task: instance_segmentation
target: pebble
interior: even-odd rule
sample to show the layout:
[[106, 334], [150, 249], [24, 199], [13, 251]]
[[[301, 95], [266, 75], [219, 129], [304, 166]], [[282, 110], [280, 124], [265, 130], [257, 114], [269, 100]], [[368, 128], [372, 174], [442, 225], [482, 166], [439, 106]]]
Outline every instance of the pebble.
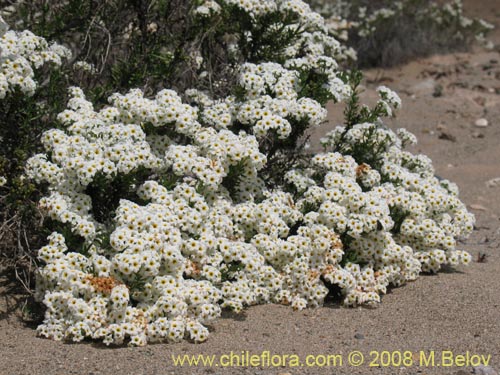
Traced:
[[365, 337], [364, 335], [360, 333], [356, 333], [354, 336], [355, 338], [360, 340], [365, 338]]
[[487, 127], [488, 125], [488, 120], [484, 118], [481, 118], [475, 121], [475, 126], [478, 127]]
[[496, 371], [490, 366], [489, 366], [480, 365], [473, 368], [473, 374], [480, 375], [498, 375], [498, 372]]
[[500, 187], [500, 177], [498, 177], [487, 181], [486, 184], [487, 187], [492, 188], [496, 187]]

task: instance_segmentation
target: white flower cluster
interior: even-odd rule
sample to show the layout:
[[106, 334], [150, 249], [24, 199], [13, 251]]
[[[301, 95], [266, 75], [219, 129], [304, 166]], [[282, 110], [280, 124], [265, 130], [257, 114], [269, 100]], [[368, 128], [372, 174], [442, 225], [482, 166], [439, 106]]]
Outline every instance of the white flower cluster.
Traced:
[[221, 9], [221, 7], [216, 1], [212, 0], [206, 0], [193, 11], [195, 15], [203, 17], [206, 17], [211, 15], [220, 13]]
[[411, 16], [419, 24], [441, 27], [445, 30], [457, 31], [451, 37], [464, 40], [470, 35], [488, 48], [493, 48], [492, 42], [486, 39], [485, 35], [495, 27], [482, 19], [472, 19], [464, 16], [462, 0], [453, 0], [443, 4], [435, 3], [417, 2], [410, 0], [404, 0], [388, 2], [381, 8], [373, 8], [368, 1], [352, 1], [340, 0], [333, 2], [322, 0], [309, 0], [313, 9], [319, 11], [326, 19], [326, 24], [330, 33], [339, 40], [347, 41], [349, 32], [353, 33], [362, 38], [368, 38], [374, 35], [388, 24], [396, 23], [399, 18]]
[[394, 18], [397, 14], [397, 12], [402, 10], [403, 6], [402, 2], [395, 2], [394, 7], [396, 9], [384, 8], [378, 9], [367, 15], [367, 7], [360, 7], [358, 11], [358, 19], [361, 20], [354, 25], [358, 28], [358, 34], [362, 37], [367, 37], [373, 34], [377, 30], [377, 26], [381, 23], [388, 19]]
[[85, 72], [91, 74], [95, 74], [97, 71], [94, 65], [89, 63], [85, 61], [83, 61], [79, 60], [81, 61], [76, 61], [73, 65], [73, 69], [76, 71], [80, 71]]
[[400, 109], [402, 105], [402, 102], [399, 96], [392, 90], [385, 86], [381, 86], [376, 89], [380, 97], [379, 104], [383, 105], [386, 115], [389, 117], [393, 116], [393, 111], [396, 111]]
[[[357, 189], [365, 194], [380, 194], [384, 207], [376, 209], [357, 219], [358, 228], [354, 222], [348, 222], [348, 235], [354, 239], [350, 244], [359, 260], [381, 262], [385, 265], [393, 259], [401, 261], [398, 278], [390, 280], [395, 284], [416, 278], [420, 270], [427, 272], [436, 272], [445, 264], [455, 265], [469, 263], [471, 259], [468, 253], [456, 249], [456, 238], [467, 236], [473, 231], [474, 216], [468, 212], [465, 206], [458, 198], [458, 188], [453, 183], [435, 177], [430, 159], [422, 155], [415, 155], [403, 150], [403, 146], [417, 142], [415, 136], [402, 128], [395, 134], [391, 130], [378, 127], [373, 124], [358, 124], [347, 131], [342, 127], [337, 128], [321, 141], [327, 148], [337, 144], [341, 138], [344, 145], [344, 152], [357, 153], [356, 148], [368, 138], [373, 142], [363, 156], [377, 164], [377, 168], [373, 169], [370, 165], [362, 164], [350, 169], [351, 183], [357, 183]], [[371, 233], [378, 226], [391, 232], [390, 236], [379, 231]], [[359, 238], [359, 230], [366, 232], [367, 224], [369, 235], [364, 238]], [[385, 251], [396, 245], [397, 252]], [[337, 158], [350, 159], [338, 153]], [[369, 206], [378, 200], [369, 199]], [[399, 254], [402, 249], [405, 255]], [[373, 150], [379, 150], [376, 155]]]
[[288, 14], [295, 14], [300, 20], [303, 26], [307, 28], [311, 27], [316, 28], [324, 25], [324, 20], [319, 14], [312, 11], [307, 3], [300, 0], [215, 0], [207, 0], [194, 10], [196, 14], [207, 15], [211, 13], [218, 13], [222, 7], [227, 5], [237, 7], [246, 13], [254, 19], [274, 12], [278, 12]]
[[[40, 327], [40, 334], [54, 338], [70, 337], [77, 341], [88, 335], [108, 342], [120, 343], [124, 337], [130, 337], [133, 344], [142, 345], [147, 340], [184, 338], [185, 334], [195, 341], [203, 341], [208, 334], [202, 324], [219, 315], [220, 308], [217, 303], [223, 294], [227, 298], [226, 305], [241, 309], [248, 299], [239, 288], [216, 288], [208, 282], [222, 272], [219, 266], [223, 259], [220, 252], [211, 259], [205, 259], [221, 243], [215, 239], [241, 235], [241, 229], [231, 230], [230, 200], [228, 192], [220, 185], [232, 166], [239, 165], [242, 175], [235, 187], [247, 201], [264, 187], [256, 173], [265, 164], [265, 156], [259, 152], [256, 138], [242, 132], [237, 135], [228, 130], [204, 127], [198, 122], [196, 109], [182, 103], [174, 91], [162, 90], [154, 100], [144, 98], [140, 91], [134, 90], [126, 95], [116, 94], [110, 98], [113, 105], [96, 113], [80, 90], [75, 88], [67, 110], [59, 115], [60, 121], [68, 126], [66, 131], [50, 130], [43, 135], [43, 144], [52, 157], [37, 155], [28, 161], [27, 174], [39, 182], [49, 182], [52, 193], [40, 200], [40, 205], [52, 219], [68, 225], [72, 232], [81, 237], [90, 245], [95, 241], [96, 233], [104, 227], [92, 217], [92, 199], [84, 192], [88, 186], [100, 178], [111, 180], [120, 175], [130, 174], [142, 168], [154, 173], [166, 172], [192, 184], [196, 182], [203, 185], [206, 196], [197, 195], [196, 189], [185, 183], [179, 183], [173, 192], [152, 181], [142, 185], [139, 195], [153, 203], [144, 208], [123, 199], [116, 211], [116, 227], [110, 237], [111, 250], [92, 246], [88, 257], [68, 250], [61, 235], [56, 233], [49, 238], [50, 244], [39, 251], [39, 258], [47, 264], [40, 272], [38, 283], [39, 294], [48, 308], [46, 324]], [[143, 279], [156, 285], [154, 294], [147, 284], [130, 298], [142, 300], [137, 308], [127, 308], [131, 303], [128, 291], [137, 279]], [[147, 136], [143, 129], [147, 125], [171, 135], [155, 134]], [[183, 280], [184, 272], [200, 280]], [[239, 254], [232, 254], [228, 262], [237, 261]], [[198, 268], [208, 277], [201, 281]], [[192, 239], [207, 231], [201, 240]], [[106, 309], [110, 302], [114, 308], [111, 312]], [[185, 143], [175, 143], [181, 137]], [[149, 308], [154, 305], [156, 313]]]
[[287, 138], [293, 129], [289, 121], [307, 121], [308, 127], [317, 126], [326, 120], [326, 111], [318, 102], [306, 97], [298, 98], [298, 71], [288, 70], [275, 63], [264, 63], [259, 65], [251, 64], [244, 64], [239, 84], [246, 90], [246, 100], [241, 103], [237, 103], [235, 118], [242, 124], [253, 125], [253, 133], [259, 138], [265, 136], [269, 131], [274, 130], [279, 138]]
[[[210, 100], [205, 94], [195, 90], [188, 90], [187, 95], [202, 108], [201, 117], [205, 123], [217, 129], [229, 129], [237, 123], [248, 128], [258, 139], [262, 139], [272, 132], [280, 139], [284, 139], [289, 136], [295, 123], [303, 123], [308, 128], [318, 126], [326, 120], [327, 111], [317, 101], [305, 96], [300, 97], [299, 69], [314, 69], [312, 65], [286, 68], [276, 63], [266, 63], [256, 64], [246, 63], [241, 66], [238, 84], [244, 91], [243, 98], [238, 99], [233, 96], [217, 101]], [[329, 95], [337, 101], [341, 101], [348, 97], [351, 91], [348, 85], [337, 78], [337, 64], [331, 59], [332, 63], [326, 70], [331, 78], [325, 85], [329, 90]]]
[[455, 0], [440, 7], [433, 5], [431, 9], [429, 16], [433, 20], [440, 25], [446, 26], [450, 24], [456, 24], [459, 29], [457, 36], [464, 40], [463, 30], [464, 31], [472, 30], [475, 38], [477, 41], [487, 48], [491, 49], [494, 47], [493, 42], [486, 38], [486, 34], [495, 28], [494, 25], [482, 19], [472, 19], [465, 16], [463, 12], [463, 5], [461, 0]]
[[[357, 26], [357, 23], [350, 20], [350, 12], [353, 2], [349, 2], [342, 0], [333, 1], [315, 0], [307, 0], [313, 10], [321, 14], [324, 18], [325, 26], [328, 31], [328, 34], [332, 36], [336, 39], [343, 42], [347, 42], [349, 38], [349, 31]], [[339, 60], [345, 59], [354, 61], [358, 58], [355, 50], [345, 45], [341, 45], [342, 53], [336, 58]]]
[[45, 64], [50, 63], [60, 66], [63, 59], [67, 59], [71, 56], [71, 52], [66, 48], [56, 43], [49, 45], [45, 39], [35, 35], [31, 32], [27, 30], [20, 32], [9, 30], [4, 20], [0, 17], [0, 57], [0, 99], [4, 98], [11, 92], [17, 89], [26, 95], [30, 96], [34, 94], [37, 84], [34, 79], [34, 69], [38, 69]]

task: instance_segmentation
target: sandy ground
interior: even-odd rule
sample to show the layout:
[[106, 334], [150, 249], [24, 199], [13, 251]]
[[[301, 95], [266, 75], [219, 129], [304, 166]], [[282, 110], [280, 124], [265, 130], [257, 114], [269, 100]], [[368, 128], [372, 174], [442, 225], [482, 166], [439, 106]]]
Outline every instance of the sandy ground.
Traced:
[[[462, 198], [477, 217], [476, 229], [471, 237], [460, 245], [473, 254], [474, 261], [469, 267], [420, 278], [415, 282], [390, 291], [377, 309], [349, 309], [332, 306], [295, 312], [289, 307], [271, 305], [251, 307], [239, 316], [228, 314], [213, 324], [208, 342], [196, 345], [190, 343], [151, 345], [144, 348], [108, 348], [93, 343], [67, 344], [37, 338], [34, 329], [20, 321], [18, 310], [12, 311], [16, 301], [13, 293], [8, 291], [7, 275], [0, 275], [0, 375], [31, 374], [57, 375], [74, 374], [96, 375], [119, 374], [324, 374], [471, 374], [472, 366], [456, 367], [420, 366], [420, 350], [427, 356], [435, 350], [436, 364], [440, 363], [442, 350], [452, 351], [454, 355], [470, 353], [491, 356], [490, 366], [498, 371], [500, 366], [500, 186], [488, 187], [486, 182], [500, 176], [500, 53], [477, 51], [473, 53], [431, 57], [389, 70], [366, 71], [366, 98], [370, 101], [377, 85], [384, 84], [398, 91], [405, 104], [397, 119], [389, 121], [392, 128], [406, 127], [417, 135], [419, 142], [414, 151], [429, 155], [434, 161], [438, 175], [456, 182], [460, 188]], [[254, 355], [267, 350], [275, 354], [296, 354], [303, 360], [309, 355], [342, 354], [342, 367], [231, 367], [174, 367], [171, 355], [197, 354], [218, 355], [248, 351]], [[413, 351], [411, 367], [369, 367], [369, 362], [375, 358], [371, 351]], [[469, 11], [500, 26], [500, 1], [466, 1]], [[313, 147], [317, 147], [318, 138], [335, 124], [341, 108], [330, 106], [330, 124], [312, 134]], [[358, 368], [347, 364], [350, 351], [361, 351], [366, 361]], [[480, 118], [487, 118], [489, 125], [483, 128], [477, 127], [474, 122]], [[477, 262], [478, 254], [486, 254], [486, 262]], [[495, 42], [500, 43], [500, 31], [494, 34]]]

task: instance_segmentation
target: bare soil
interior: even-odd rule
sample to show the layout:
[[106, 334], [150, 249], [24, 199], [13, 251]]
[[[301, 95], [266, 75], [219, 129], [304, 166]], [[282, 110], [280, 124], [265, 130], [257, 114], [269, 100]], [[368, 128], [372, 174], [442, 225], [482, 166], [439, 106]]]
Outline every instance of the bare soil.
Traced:
[[[460, 186], [461, 198], [476, 215], [477, 222], [473, 235], [460, 246], [472, 253], [474, 261], [470, 266], [433, 275], [424, 275], [416, 281], [390, 291], [376, 309], [359, 308], [349, 309], [333, 305], [297, 312], [288, 307], [275, 305], [255, 306], [238, 315], [226, 314], [211, 327], [211, 334], [207, 342], [202, 344], [183, 343], [150, 345], [143, 348], [109, 348], [95, 343], [69, 344], [37, 338], [34, 327], [20, 320], [22, 297], [10, 280], [12, 275], [0, 273], [0, 375], [33, 374], [53, 375], [166, 374], [469, 374], [473, 367], [418, 367], [418, 355], [414, 356], [414, 366], [369, 368], [370, 350], [426, 352], [436, 351], [436, 359], [442, 350], [449, 350], [456, 354], [472, 353], [492, 356], [490, 366], [500, 371], [500, 185], [488, 187], [487, 182], [500, 176], [500, 53], [477, 49], [471, 53], [453, 54], [422, 59], [394, 69], [365, 71], [366, 101], [374, 100], [376, 86], [383, 84], [395, 89], [403, 99], [403, 108], [396, 119], [388, 122], [392, 128], [405, 127], [418, 136], [419, 144], [412, 150], [432, 157], [438, 175], [456, 182]], [[171, 356], [187, 354], [219, 355], [247, 351], [256, 355], [266, 350], [276, 354], [298, 354], [303, 361], [308, 354], [343, 354], [343, 367], [258, 367], [174, 367]], [[500, 1], [471, 0], [464, 2], [469, 14], [482, 17], [500, 26]], [[319, 150], [318, 139], [341, 120], [341, 107], [331, 105], [329, 109], [330, 122], [312, 134], [312, 147]], [[347, 355], [355, 349], [365, 354], [365, 363], [358, 367], [348, 366]], [[488, 127], [477, 127], [474, 122], [482, 117], [488, 120]], [[500, 45], [500, 29], [493, 34], [494, 41]], [[477, 261], [485, 253], [485, 261]]]

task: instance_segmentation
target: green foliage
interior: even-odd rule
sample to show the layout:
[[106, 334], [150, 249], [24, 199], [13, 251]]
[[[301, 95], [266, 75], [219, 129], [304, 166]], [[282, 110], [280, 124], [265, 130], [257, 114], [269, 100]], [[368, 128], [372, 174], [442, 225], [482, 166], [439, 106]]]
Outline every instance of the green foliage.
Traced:
[[221, 273], [221, 280], [222, 282], [229, 281], [234, 281], [236, 273], [244, 268], [244, 266], [241, 262], [235, 261], [233, 261], [226, 265], [226, 267]]
[[353, 125], [364, 123], [371, 123], [375, 122], [380, 118], [388, 115], [386, 108], [380, 100], [372, 109], [366, 106], [361, 104], [360, 97], [361, 91], [360, 87], [363, 77], [362, 71], [353, 70], [350, 74], [344, 75], [346, 81], [350, 84], [352, 92], [348, 100], [344, 113], [344, 120], [346, 128], [346, 132], [351, 129]]
[[386, 108], [381, 100], [372, 108], [361, 104], [360, 97], [361, 92], [360, 85], [364, 75], [359, 71], [354, 71], [342, 77], [351, 85], [352, 92], [346, 104], [344, 112], [344, 130], [339, 139], [335, 144], [333, 150], [334, 151], [353, 156], [357, 163], [361, 164], [365, 163], [376, 168], [380, 165], [380, 158], [384, 149], [389, 145], [385, 142], [379, 142], [374, 135], [376, 131], [375, 127], [369, 130], [365, 135], [361, 141], [354, 144], [344, 142], [347, 135], [354, 125], [365, 123], [380, 123], [379, 119], [388, 115]]
[[235, 165], [230, 166], [229, 171], [222, 183], [222, 184], [231, 194], [233, 197], [235, 194], [236, 190], [235, 190], [238, 185], [238, 183], [241, 179], [243, 177], [244, 167], [248, 159], [244, 158]]
[[324, 86], [323, 82], [327, 81], [328, 78], [326, 73], [308, 70], [300, 70], [299, 81], [299, 85], [301, 88], [299, 92], [299, 97], [306, 97], [313, 98], [319, 103], [324, 106], [329, 101], [333, 99], [329, 90]]
[[[0, 221], [10, 223], [10, 225], [2, 227], [2, 236], [4, 240], [0, 245], [0, 253], [10, 254], [14, 253], [23, 254], [25, 250], [33, 246], [38, 246], [38, 235], [40, 218], [36, 203], [41, 195], [41, 189], [24, 177], [24, 166], [27, 159], [35, 153], [41, 151], [40, 137], [43, 132], [49, 129], [58, 127], [55, 117], [66, 106], [66, 94], [67, 80], [65, 70], [45, 67], [35, 72], [35, 78], [42, 83], [33, 96], [28, 96], [16, 89], [0, 101], [0, 111], [2, 115], [0, 119], [0, 176], [4, 176], [7, 181], [7, 185], [0, 189]], [[12, 233], [6, 235], [7, 230]], [[18, 237], [22, 234], [23, 239]]]
[[398, 207], [391, 207], [391, 217], [393, 218], [394, 222], [393, 233], [398, 234], [399, 232], [400, 234], [401, 226], [404, 221], [410, 214], [407, 212]]
[[43, 231], [46, 237], [55, 231], [62, 234], [66, 240], [66, 243], [69, 249], [74, 252], [77, 252], [86, 256], [89, 254], [89, 250], [92, 244], [86, 243], [85, 239], [74, 232], [71, 227], [70, 223], [62, 223], [58, 221], [49, 218], [44, 221]]
[[148, 175], [148, 171], [144, 169], [138, 169], [127, 174], [117, 173], [115, 177], [111, 179], [102, 174], [96, 175], [91, 183], [87, 187], [85, 192], [92, 200], [92, 213], [98, 222], [103, 223], [110, 223], [114, 217], [116, 208], [118, 207], [120, 199], [126, 199], [138, 203], [145, 203], [137, 196], [137, 187], [146, 181]]
[[296, 41], [300, 35], [305, 30], [300, 26], [290, 28], [289, 25], [297, 22], [297, 15], [292, 13], [283, 14], [279, 12], [272, 12], [264, 15], [257, 24], [248, 14], [237, 7], [233, 6], [227, 8], [227, 13], [223, 16], [232, 19], [237, 19], [241, 21], [229, 26], [236, 35], [251, 35], [251, 38], [243, 37], [239, 39], [239, 45], [243, 60], [253, 63], [258, 63], [264, 61], [274, 61], [280, 63], [284, 63], [284, 50]]

